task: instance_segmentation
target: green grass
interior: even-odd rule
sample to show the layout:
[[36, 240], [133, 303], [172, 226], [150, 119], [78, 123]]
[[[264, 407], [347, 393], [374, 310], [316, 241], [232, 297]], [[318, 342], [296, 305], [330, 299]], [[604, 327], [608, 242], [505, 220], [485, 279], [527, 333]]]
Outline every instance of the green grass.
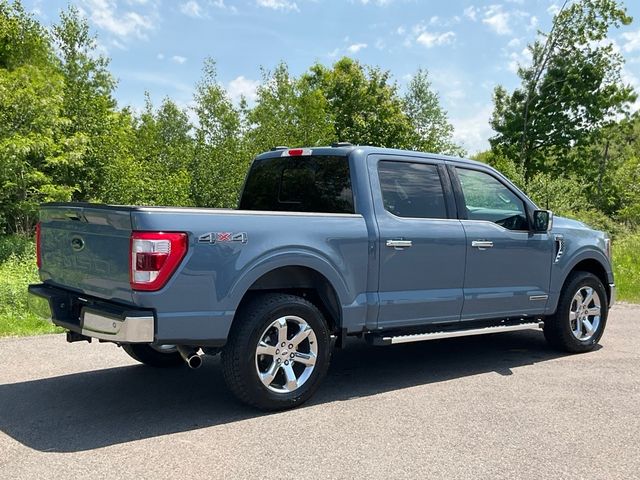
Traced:
[[35, 249], [32, 241], [21, 237], [0, 237], [0, 336], [25, 335], [60, 332], [63, 330], [29, 312], [27, 302], [27, 286], [31, 283], [38, 283], [38, 278], [35, 257]]
[[[0, 237], [0, 336], [20, 336], [46, 333], [63, 332], [59, 328], [29, 312], [27, 302], [27, 285], [38, 282], [38, 278], [35, 259], [35, 250], [32, 240], [21, 237]], [[619, 300], [640, 303], [640, 233], [616, 238], [613, 245], [613, 264]]]
[[633, 234], [614, 240], [612, 248], [613, 250], [613, 265], [615, 280], [617, 288], [618, 299], [624, 301], [635, 303], [640, 303], [640, 234]]

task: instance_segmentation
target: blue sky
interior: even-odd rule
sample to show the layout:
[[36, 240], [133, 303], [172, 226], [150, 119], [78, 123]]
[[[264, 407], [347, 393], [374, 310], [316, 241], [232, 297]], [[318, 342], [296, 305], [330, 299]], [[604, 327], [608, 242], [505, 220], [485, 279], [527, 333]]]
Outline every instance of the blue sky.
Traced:
[[[292, 73], [300, 74], [316, 61], [329, 65], [343, 55], [390, 70], [402, 88], [419, 66], [427, 69], [456, 130], [455, 137], [470, 153], [486, 148], [492, 132], [487, 122], [492, 109], [491, 94], [496, 83], [512, 88], [519, 84], [515, 69], [518, 63], [527, 61], [526, 44], [535, 38], [537, 28], [547, 31], [559, 1], [547, 0], [434, 1], [398, 0], [80, 0], [73, 2], [88, 19], [94, 33], [98, 35], [99, 48], [112, 59], [111, 70], [119, 81], [116, 96], [120, 104], [140, 108], [147, 90], [156, 104], [167, 95], [185, 107], [190, 104], [195, 83], [200, 78], [203, 59], [208, 56], [216, 59], [220, 81], [235, 100], [242, 94], [252, 100], [262, 67], [271, 68], [281, 61], [287, 62]], [[627, 61], [623, 74], [625, 80], [640, 89], [640, 1], [628, 0], [626, 4], [630, 14], [638, 19], [631, 25], [613, 32], [611, 38]], [[57, 22], [59, 11], [69, 3], [55, 0], [24, 0], [24, 5], [46, 24]]]

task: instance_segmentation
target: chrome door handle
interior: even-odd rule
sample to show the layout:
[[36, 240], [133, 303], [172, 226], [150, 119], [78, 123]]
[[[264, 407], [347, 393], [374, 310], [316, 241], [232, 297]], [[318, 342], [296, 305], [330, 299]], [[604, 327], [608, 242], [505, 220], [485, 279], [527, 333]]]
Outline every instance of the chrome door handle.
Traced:
[[395, 249], [399, 249], [411, 247], [412, 246], [412, 242], [411, 240], [391, 239], [386, 241], [386, 245], [387, 247], [391, 247]]
[[489, 248], [492, 248], [494, 245], [492, 241], [477, 240], [473, 240], [471, 244], [472, 247], [482, 250]]

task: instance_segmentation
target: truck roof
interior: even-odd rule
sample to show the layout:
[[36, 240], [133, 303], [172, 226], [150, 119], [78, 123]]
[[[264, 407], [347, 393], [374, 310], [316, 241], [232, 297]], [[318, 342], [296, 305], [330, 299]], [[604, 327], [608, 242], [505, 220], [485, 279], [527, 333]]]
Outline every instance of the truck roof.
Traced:
[[[481, 165], [486, 166], [484, 163], [469, 159], [447, 155], [409, 150], [389, 148], [365, 145], [343, 145], [339, 146], [291, 147], [296, 149], [300, 148], [311, 149], [314, 155], [347, 155], [354, 153], [365, 157], [370, 154], [380, 154], [425, 157], [456, 163], [465, 164]], [[282, 152], [288, 149], [287, 147], [278, 147], [276, 149], [257, 155], [256, 159], [262, 159], [273, 158], [282, 156]]]

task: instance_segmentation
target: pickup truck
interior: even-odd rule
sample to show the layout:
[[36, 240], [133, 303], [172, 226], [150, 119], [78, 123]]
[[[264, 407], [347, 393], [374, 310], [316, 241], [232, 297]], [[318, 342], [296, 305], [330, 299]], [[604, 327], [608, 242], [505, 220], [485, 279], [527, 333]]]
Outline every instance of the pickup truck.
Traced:
[[295, 148], [278, 147], [253, 159], [236, 209], [144, 207], [52, 202], [41, 207], [36, 237], [40, 284], [29, 286], [32, 309], [68, 331], [67, 341], [96, 339], [118, 344], [135, 360], [152, 367], [200, 366], [204, 355], [219, 354], [226, 384], [240, 400], [261, 409], [274, 410], [298, 406], [311, 397], [326, 374], [334, 346], [342, 346], [347, 336], [360, 336], [375, 346], [530, 329], [542, 330], [550, 345], [568, 352], [591, 351], [602, 336], [615, 293], [608, 235], [541, 209], [497, 170], [475, 161], [432, 154], [339, 143], [329, 147]]

